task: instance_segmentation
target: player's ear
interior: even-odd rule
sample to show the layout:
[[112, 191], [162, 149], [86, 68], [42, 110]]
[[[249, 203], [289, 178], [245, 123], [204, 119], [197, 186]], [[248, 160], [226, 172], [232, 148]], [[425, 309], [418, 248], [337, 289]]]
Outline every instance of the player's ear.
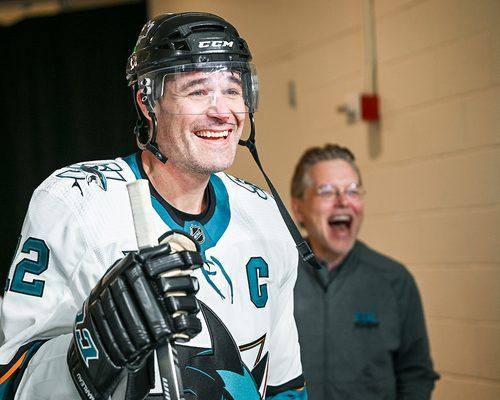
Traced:
[[150, 121], [151, 121], [151, 116], [150, 118], [149, 113], [145, 104], [144, 104], [142, 100], [142, 96], [140, 91], [139, 89], [136, 93], [136, 101], [143, 115]]
[[297, 222], [301, 223], [302, 224], [304, 219], [302, 209], [302, 200], [298, 198], [292, 197], [291, 200], [291, 204], [292, 212]]

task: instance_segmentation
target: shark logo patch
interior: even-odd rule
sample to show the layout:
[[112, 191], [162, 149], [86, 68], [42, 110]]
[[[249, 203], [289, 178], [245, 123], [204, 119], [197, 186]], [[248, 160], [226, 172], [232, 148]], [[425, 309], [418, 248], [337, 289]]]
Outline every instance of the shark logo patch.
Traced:
[[74, 180], [73, 187], [78, 187], [82, 196], [84, 195], [80, 185], [80, 181], [84, 181], [89, 185], [95, 184], [102, 190], [106, 191], [108, 187], [108, 180], [126, 181], [121, 173], [123, 170], [117, 163], [113, 162], [107, 163], [83, 163], [71, 165], [55, 176], [61, 178], [72, 179]]

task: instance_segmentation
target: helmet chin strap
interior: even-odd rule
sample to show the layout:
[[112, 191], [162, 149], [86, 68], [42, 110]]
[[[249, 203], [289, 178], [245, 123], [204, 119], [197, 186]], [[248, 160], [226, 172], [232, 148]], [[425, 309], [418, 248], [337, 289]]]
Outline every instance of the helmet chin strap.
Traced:
[[321, 267], [318, 262], [308, 243], [304, 239], [300, 233], [273, 184], [265, 172], [259, 158], [255, 142], [255, 124], [253, 112], [249, 112], [249, 117], [251, 126], [251, 130], [248, 139], [239, 141], [240, 145], [247, 147], [260, 170], [265, 179], [278, 207], [280, 213], [295, 243], [301, 258], [315, 268], [320, 269]]
[[159, 149], [158, 145], [156, 141], [157, 131], [157, 119], [155, 114], [152, 110], [148, 110], [148, 113], [151, 119], [152, 127], [152, 133], [149, 141], [143, 146], [148, 150], [160, 161], [163, 163], [166, 163], [168, 159]]
[[[136, 97], [137, 87], [134, 86], [133, 92], [135, 109], [138, 116], [134, 131], [139, 147], [150, 151], [157, 159], [163, 163], [166, 163], [167, 157], [160, 151], [156, 141], [157, 133], [157, 118], [148, 96], [144, 95], [141, 99], [144, 105], [146, 106], [150, 120], [147, 119], [139, 108]], [[152, 127], [152, 133], [150, 129], [150, 122]], [[145, 137], [148, 140], [144, 141]]]

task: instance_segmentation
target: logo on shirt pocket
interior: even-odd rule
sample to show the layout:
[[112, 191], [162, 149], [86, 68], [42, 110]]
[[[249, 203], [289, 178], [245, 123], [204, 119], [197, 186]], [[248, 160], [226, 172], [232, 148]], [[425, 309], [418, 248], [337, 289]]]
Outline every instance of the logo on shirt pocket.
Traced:
[[375, 327], [379, 326], [380, 323], [375, 313], [373, 312], [364, 312], [356, 311], [354, 314], [354, 322], [355, 326], [360, 327], [372, 328]]

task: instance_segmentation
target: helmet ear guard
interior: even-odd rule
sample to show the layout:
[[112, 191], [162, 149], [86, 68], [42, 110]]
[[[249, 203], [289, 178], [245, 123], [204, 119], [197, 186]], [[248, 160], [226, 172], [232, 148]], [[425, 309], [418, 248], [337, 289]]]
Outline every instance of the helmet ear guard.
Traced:
[[[151, 99], [151, 92], [148, 81], [144, 80], [139, 84], [134, 84], [132, 90], [134, 104], [138, 118], [133, 131], [136, 138], [136, 143], [141, 150], [148, 150], [154, 154], [160, 161], [164, 163], [167, 161], [167, 157], [160, 151], [156, 141], [157, 131], [157, 120]], [[149, 120], [138, 103], [140, 101], [145, 106], [149, 117]], [[141, 98], [138, 100], [138, 95]]]

